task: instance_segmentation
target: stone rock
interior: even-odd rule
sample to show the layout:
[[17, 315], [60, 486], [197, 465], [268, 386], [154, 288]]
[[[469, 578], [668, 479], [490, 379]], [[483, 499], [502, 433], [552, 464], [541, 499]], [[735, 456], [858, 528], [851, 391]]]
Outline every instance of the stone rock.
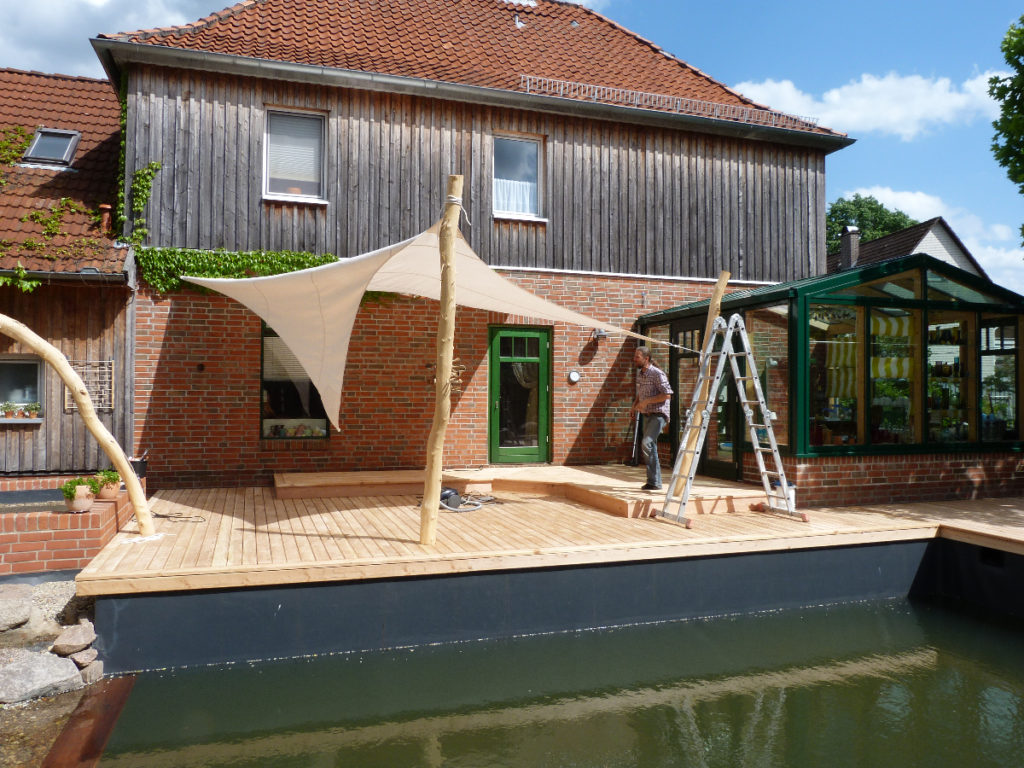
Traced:
[[81, 670], [88, 666], [98, 658], [98, 651], [94, 648], [90, 647], [83, 650], [70, 654], [69, 657]]
[[25, 584], [5, 584], [0, 586], [0, 632], [4, 632], [24, 624], [30, 619], [32, 608], [32, 586]]
[[96, 640], [96, 634], [92, 623], [86, 619], [82, 619], [79, 624], [66, 628], [55, 640], [51, 651], [60, 656], [67, 656], [89, 647]]
[[103, 661], [97, 660], [89, 664], [80, 671], [81, 678], [84, 684], [88, 685], [96, 682], [103, 678], [104, 673], [103, 668]]
[[0, 703], [14, 703], [45, 696], [50, 696], [83, 687], [82, 675], [73, 661], [46, 653], [26, 652], [17, 656], [14, 661], [0, 667]]

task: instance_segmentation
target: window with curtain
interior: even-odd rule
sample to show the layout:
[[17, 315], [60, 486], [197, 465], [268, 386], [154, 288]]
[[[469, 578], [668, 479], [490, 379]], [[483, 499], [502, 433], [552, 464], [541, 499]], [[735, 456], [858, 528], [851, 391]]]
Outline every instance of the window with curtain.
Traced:
[[494, 158], [493, 205], [495, 214], [510, 214], [524, 216], [541, 217], [539, 193], [541, 144], [539, 140], [494, 137]]
[[266, 192], [275, 195], [288, 195], [323, 198], [323, 165], [324, 121], [323, 116], [270, 111], [267, 116]]

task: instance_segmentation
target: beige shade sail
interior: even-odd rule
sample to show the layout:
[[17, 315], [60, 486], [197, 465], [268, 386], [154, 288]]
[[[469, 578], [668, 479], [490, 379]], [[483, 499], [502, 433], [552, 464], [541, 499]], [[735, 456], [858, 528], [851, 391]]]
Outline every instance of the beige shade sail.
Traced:
[[[347, 353], [353, 325], [364, 292], [368, 290], [416, 295], [437, 300], [440, 295], [439, 223], [415, 237], [379, 250], [326, 265], [279, 275], [241, 279], [205, 278], [182, 276], [184, 280], [212, 289], [238, 301], [263, 319], [292, 351], [316, 387], [331, 421], [337, 429]], [[456, 301], [458, 305], [593, 328], [657, 343], [663, 343], [581, 314], [541, 298], [499, 275], [480, 259], [459, 232], [455, 245]]]

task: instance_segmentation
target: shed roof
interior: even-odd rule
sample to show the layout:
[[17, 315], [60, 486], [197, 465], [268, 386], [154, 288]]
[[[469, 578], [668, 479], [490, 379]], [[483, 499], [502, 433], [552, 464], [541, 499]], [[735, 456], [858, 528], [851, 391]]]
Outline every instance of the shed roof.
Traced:
[[[939, 216], [911, 226], [894, 233], [868, 241], [860, 241], [858, 248], [857, 267], [880, 262], [904, 255], [920, 252], [919, 247], [928, 234], [940, 227], [961, 252], [964, 259], [976, 269], [978, 276], [987, 277], [986, 273], [970, 253], [956, 234], [944, 219]], [[840, 252], [836, 251], [827, 255], [827, 272], [839, 271]], [[928, 254], [938, 258], [939, 254], [932, 253]]]
[[[667, 102], [647, 99], [640, 103], [636, 94], [659, 95], [696, 102], [685, 105], [691, 114], [723, 121], [769, 120], [762, 107], [652, 43], [578, 3], [547, 0], [512, 2], [505, 0], [350, 0], [342, 3], [317, 0], [245, 0], [195, 22], [181, 26], [101, 35], [94, 41], [102, 57], [123, 55], [108, 43], [163, 48], [409, 78], [521, 93], [526, 92], [582, 102], [598, 102], [665, 111]], [[784, 129], [850, 142], [841, 134], [803, 119], [790, 119]], [[708, 104], [735, 108], [741, 111], [702, 112]]]
[[[115, 204], [121, 108], [108, 81], [0, 68], [0, 133], [20, 126], [31, 136], [38, 127], [80, 131], [81, 137], [74, 157], [68, 167], [20, 163], [0, 168], [5, 183], [0, 188], [0, 270], [13, 270], [19, 263], [30, 273], [81, 273], [83, 269], [109, 275], [123, 273], [127, 249], [117, 248], [111, 234], [100, 231], [93, 214], [101, 203]], [[35, 212], [50, 218], [65, 198], [73, 207], [63, 206], [57, 233], [47, 238], [42, 222], [25, 219]]]

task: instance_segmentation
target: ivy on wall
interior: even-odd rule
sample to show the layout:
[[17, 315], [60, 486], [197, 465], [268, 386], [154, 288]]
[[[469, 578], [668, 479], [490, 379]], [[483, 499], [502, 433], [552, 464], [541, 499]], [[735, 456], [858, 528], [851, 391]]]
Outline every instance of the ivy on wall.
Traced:
[[141, 277], [159, 293], [168, 293], [178, 290], [185, 286], [201, 291], [199, 286], [183, 284], [181, 280], [182, 275], [213, 278], [241, 278], [274, 275], [336, 262], [334, 255], [291, 251], [253, 251], [239, 252], [177, 248], [137, 247], [136, 257]]

